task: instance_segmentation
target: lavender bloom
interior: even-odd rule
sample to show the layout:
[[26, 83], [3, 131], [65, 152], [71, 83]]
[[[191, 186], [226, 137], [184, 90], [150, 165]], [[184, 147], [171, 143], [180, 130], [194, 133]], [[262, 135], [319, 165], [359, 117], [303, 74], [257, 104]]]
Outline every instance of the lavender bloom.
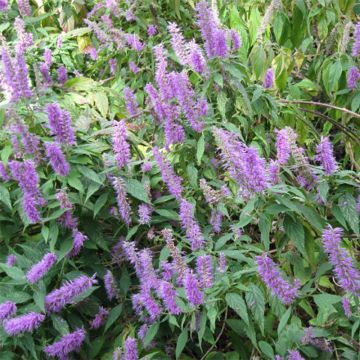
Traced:
[[291, 304], [298, 295], [298, 291], [300, 287], [300, 281], [296, 279], [292, 285], [283, 279], [278, 268], [278, 267], [268, 255], [266, 252], [262, 255], [256, 257], [256, 262], [258, 266], [258, 271], [262, 279], [269, 289], [286, 305]]
[[357, 57], [360, 53], [360, 22], [358, 22], [355, 27], [354, 36], [354, 42], [352, 48], [352, 56]]
[[128, 225], [131, 223], [131, 210], [130, 206], [127, 201], [126, 195], [126, 191], [125, 186], [122, 179], [118, 177], [114, 177], [112, 181], [112, 183], [116, 193], [116, 198], [120, 215], [125, 224]]
[[125, 34], [125, 39], [129, 46], [134, 50], [138, 52], [142, 51], [144, 47], [143, 43], [140, 40], [138, 36], [134, 33], [135, 34]]
[[100, 305], [99, 310], [95, 317], [91, 322], [90, 327], [93, 329], [97, 329], [101, 327], [107, 317], [109, 313], [108, 310], [101, 306]]
[[205, 199], [206, 200], [208, 204], [213, 205], [219, 202], [221, 198], [221, 195], [217, 191], [212, 189], [207, 183], [205, 179], [201, 178], [199, 182], [200, 188], [203, 192]]
[[186, 200], [182, 198], [180, 205], [180, 218], [182, 225], [183, 229], [185, 230], [187, 239], [190, 240], [192, 252], [200, 249], [203, 247], [205, 240], [201, 232], [200, 226], [193, 216], [193, 205]]
[[113, 23], [111, 19], [108, 15], [105, 14], [101, 16], [101, 18], [102, 22], [106, 25], [108, 29], [112, 29], [113, 27]]
[[360, 214], [360, 195], [358, 195], [357, 202], [357, 209], [359, 216]]
[[239, 35], [235, 30], [231, 30], [230, 33], [232, 44], [232, 51], [236, 52], [241, 46], [241, 40]]
[[226, 271], [227, 264], [225, 255], [222, 251], [219, 255], [219, 264], [218, 271], [221, 273], [225, 273]]
[[89, 55], [91, 60], [96, 61], [98, 57], [98, 55], [97, 51], [95, 47], [91, 47], [89, 50]]
[[132, 338], [133, 337], [129, 337], [125, 340], [124, 345], [124, 360], [138, 360], [139, 358], [138, 354], [137, 343], [136, 339]]
[[305, 360], [297, 350], [293, 350], [289, 351], [289, 353], [288, 360]]
[[83, 246], [84, 242], [88, 239], [87, 236], [82, 233], [76, 229], [73, 229], [73, 234], [72, 232], [73, 238], [73, 246], [71, 251], [69, 254], [70, 257], [77, 256], [80, 252]]
[[275, 360], [282, 360], [281, 356], [277, 355], [275, 356]]
[[72, 207], [72, 205], [65, 191], [62, 189], [56, 193], [56, 198], [59, 202], [62, 209], [71, 209]]
[[30, 270], [27, 272], [26, 277], [28, 281], [30, 284], [34, 284], [40, 280], [51, 268], [55, 263], [57, 259], [56, 255], [53, 253], [47, 253], [42, 259], [41, 261], [32, 266]]
[[18, 89], [21, 94], [22, 97], [27, 98], [32, 96], [32, 93], [30, 89], [29, 84], [28, 69], [26, 64], [24, 51], [22, 50], [17, 49], [16, 54], [15, 78], [14, 80], [15, 80]]
[[65, 211], [59, 218], [58, 220], [61, 225], [68, 229], [73, 230], [77, 227], [77, 219], [72, 215], [71, 211]]
[[16, 262], [16, 256], [12, 254], [8, 255], [8, 256], [6, 260], [6, 265], [12, 267], [10, 266], [14, 266]]
[[212, 287], [213, 283], [213, 269], [212, 260], [210, 255], [202, 255], [197, 258], [197, 273], [199, 278], [200, 286], [204, 288], [208, 288]]
[[177, 315], [181, 313], [181, 309], [176, 305], [176, 291], [171, 283], [170, 283], [166, 281], [161, 281], [160, 286], [158, 293], [165, 305], [170, 314]]
[[226, 31], [222, 29], [217, 29], [214, 34], [214, 38], [215, 44], [214, 52], [216, 56], [224, 58], [227, 57], [228, 53], [228, 49], [226, 39]]
[[[18, 134], [21, 138], [21, 142], [24, 148], [25, 153], [33, 156], [33, 158], [37, 161], [41, 158], [40, 151], [40, 138], [30, 132], [28, 126], [23, 122], [19, 119], [16, 119], [16, 124], [14, 124], [11, 128], [11, 130], [15, 132], [16, 134], [14, 138], [14, 141]], [[13, 150], [17, 151], [16, 146]], [[16, 145], [19, 145], [18, 141]]]
[[58, 289], [54, 290], [45, 296], [45, 309], [49, 312], [58, 312], [66, 305], [74, 302], [74, 298], [80, 295], [89, 289], [95, 284], [97, 283], [95, 276], [90, 277], [82, 275], [72, 281], [67, 282]]
[[74, 131], [71, 125], [72, 120], [70, 114], [66, 110], [62, 110], [57, 103], [51, 103], [53, 104], [48, 104], [46, 108], [48, 116], [48, 120], [50, 129], [53, 135], [55, 135], [58, 141], [63, 144], [70, 145], [75, 144], [75, 138]]
[[290, 157], [291, 153], [291, 147], [294, 142], [295, 142], [296, 138], [296, 134], [289, 127], [285, 127], [285, 128], [276, 132], [277, 133], [276, 138], [277, 160], [280, 165], [285, 165], [288, 161]]
[[131, 159], [130, 146], [127, 141], [127, 130], [125, 122], [123, 120], [119, 121], [113, 121], [113, 134], [112, 138], [113, 146], [113, 151], [115, 155], [115, 159], [119, 169], [121, 169], [130, 162]]
[[85, 329], [78, 329], [73, 332], [63, 336], [60, 340], [44, 348], [44, 352], [49, 356], [54, 357], [58, 357], [59, 360], [64, 360], [68, 359], [69, 354], [74, 351], [79, 352], [82, 344], [84, 342], [86, 335]]
[[186, 296], [188, 301], [194, 306], [202, 304], [204, 300], [203, 295], [199, 288], [199, 284], [195, 276], [191, 271], [187, 271], [183, 280], [183, 283]]
[[7, 11], [8, 5], [8, 0], [0, 0], [0, 11], [5, 12], [3, 11]]
[[63, 65], [61, 65], [57, 70], [57, 76], [58, 82], [62, 85], [66, 84], [65, 83], [68, 79], [67, 71], [65, 66]]
[[280, 181], [279, 172], [280, 174], [280, 166], [278, 162], [276, 161], [271, 160], [269, 164], [269, 168], [268, 169], [270, 182], [274, 185], [278, 184]]
[[312, 327], [309, 327], [304, 329], [304, 334], [301, 340], [302, 344], [309, 344], [314, 346], [322, 350], [322, 351], [331, 352], [332, 350], [328, 340], [319, 338], [316, 338]]
[[[342, 302], [343, 309], [345, 314], [347, 317], [351, 317], [352, 315], [351, 307], [350, 306], [350, 302], [348, 298], [347, 297], [343, 297]], [[1, 316], [0, 318], [1, 320]]]
[[161, 173], [163, 181], [164, 181], [168, 188], [170, 193], [175, 196], [176, 199], [179, 200], [181, 199], [182, 186], [181, 185], [181, 178], [176, 175], [173, 169], [170, 164], [160, 153], [159, 149], [155, 146], [153, 149], [153, 154]]
[[212, 209], [210, 220], [209, 222], [213, 229], [214, 233], [218, 234], [219, 233], [221, 232], [222, 221], [223, 215], [221, 212], [216, 210], [217, 209]]
[[130, 116], [132, 116], [138, 113], [139, 111], [137, 102], [134, 94], [130, 88], [129, 87], [125, 87], [124, 90], [124, 97], [127, 111]]
[[146, 284], [142, 284], [141, 289], [139, 296], [140, 303], [143, 305], [147, 312], [150, 318], [150, 321], [154, 321], [158, 318], [162, 311], [162, 309], [154, 299], [151, 294], [150, 289]]
[[188, 62], [191, 67], [196, 71], [201, 74], [203, 74], [206, 70], [206, 62], [203, 55], [201, 50], [194, 40], [192, 40], [188, 45], [188, 53], [189, 51], [188, 58]]
[[115, 76], [117, 67], [117, 60], [114, 58], [113, 58], [109, 60], [110, 71], [113, 76]]
[[48, 86], [52, 83], [52, 79], [50, 73], [50, 69], [48, 65], [49, 64], [43, 63], [41, 65], [40, 63], [39, 69], [44, 81], [44, 86]]
[[[119, 0], [106, 0], [105, 4], [106, 6], [115, 17], [119, 17], [120, 13], [120, 10], [119, 12], [120, 5]], [[102, 3], [98, 3], [97, 5], [101, 4]]]
[[340, 286], [345, 290], [348, 291], [358, 297], [360, 293], [360, 275], [357, 269], [353, 265], [351, 257], [348, 254], [346, 250], [340, 247], [341, 240], [343, 232], [343, 229], [339, 228], [333, 228], [329, 225], [323, 232], [322, 236], [323, 244], [325, 250], [328, 255], [330, 263], [333, 265], [335, 274], [339, 281]]
[[138, 206], [139, 222], [141, 224], [149, 224], [151, 221], [151, 217], [152, 209], [149, 205], [145, 204], [142, 204]]
[[156, 26], [152, 24], [148, 25], [147, 29], [147, 33], [149, 37], [150, 37], [154, 36], [157, 32]]
[[144, 162], [141, 167], [141, 172], [146, 173], [151, 171], [152, 167], [152, 163], [150, 162]]
[[171, 43], [174, 51], [181, 65], [186, 65], [189, 61], [188, 56], [189, 56], [186, 44], [186, 42], [179, 28], [176, 23], [169, 23], [168, 28], [168, 30], [171, 36]]
[[21, 96], [21, 95], [17, 87], [17, 85], [15, 81], [15, 70], [13, 62], [10, 56], [8, 46], [7, 48], [6, 44], [2, 46], [1, 53], [1, 57], [3, 65], [3, 71], [2, 71], [5, 79], [4, 79], [7, 86], [11, 92], [11, 96], [13, 101], [17, 101]]
[[16, 31], [19, 42], [16, 46], [19, 50], [20, 51], [24, 51], [33, 44], [33, 37], [32, 33], [27, 33], [25, 28], [25, 24], [24, 20], [20, 17], [17, 17], [14, 22], [14, 27]]
[[321, 137], [321, 142], [317, 145], [316, 149], [316, 153], [315, 160], [320, 161], [327, 175], [330, 175], [335, 172], [337, 168], [336, 161], [334, 157], [333, 152], [332, 145], [328, 137]]
[[4, 320], [3, 325], [4, 329], [7, 334], [12, 336], [15, 335], [26, 332], [31, 332], [35, 329], [38, 328], [45, 318], [45, 315], [33, 312], [32, 312], [16, 317], [9, 319]]
[[274, 83], [274, 72], [272, 68], [269, 68], [266, 72], [263, 84], [263, 87], [266, 89], [272, 88]]
[[354, 66], [350, 68], [347, 75], [347, 85], [349, 89], [354, 90], [357, 86], [357, 81], [358, 81], [360, 77], [360, 73], [357, 67], [355, 66]]
[[158, 288], [158, 280], [154, 269], [152, 263], [152, 255], [149, 249], [143, 249], [139, 254], [139, 266], [137, 270], [137, 274], [142, 284], [146, 286], [146, 287], [150, 289], [151, 288], [155, 289]]
[[128, 9], [127, 11], [126, 9], [125, 16], [126, 21], [131, 22], [136, 20], [136, 16], [135, 15], [131, 9]]
[[[140, 71], [137, 65], [132, 61], [129, 64], [129, 68], [132, 73], [136, 74]], [[137, 103], [136, 104], [137, 106]]]
[[63, 42], [63, 33], [62, 33], [58, 35], [56, 43], [56, 46], [59, 50], [62, 46]]
[[8, 175], [4, 165], [3, 162], [0, 161], [0, 178], [1, 178], [5, 181], [11, 180], [10, 179], [9, 175]]
[[0, 322], [10, 317], [15, 314], [17, 309], [16, 304], [10, 301], [3, 302], [5, 303], [0, 304]]
[[102, 45], [104, 45], [109, 41], [109, 37], [108, 36], [100, 27], [98, 23], [91, 21], [87, 19], [84, 19], [84, 23], [88, 26]]
[[159, 88], [160, 95], [163, 100], [170, 100], [173, 96], [173, 95], [169, 88], [168, 81], [166, 73], [167, 62], [164, 50], [163, 44], [159, 44], [153, 48], [154, 53], [156, 62], [156, 69], [155, 76], [156, 82]]
[[236, 135], [227, 131], [220, 129], [214, 129], [214, 135], [221, 151], [221, 156], [227, 170], [232, 178], [236, 181], [240, 188], [240, 193], [244, 198], [248, 198], [254, 194], [262, 192], [269, 186], [266, 175], [265, 161], [266, 160], [259, 156], [255, 148], [249, 147], [238, 141]]
[[17, 0], [17, 3], [19, 11], [22, 17], [29, 16], [31, 16], [32, 12], [31, 13], [31, 8], [29, 2], [29, 0]]
[[162, 279], [166, 281], [171, 281], [171, 280], [173, 276], [174, 271], [173, 270], [173, 264], [168, 262], [162, 261], [161, 260], [160, 266], [162, 270]]
[[115, 283], [115, 280], [111, 271], [109, 270], [108, 269], [104, 277], [104, 283], [107, 296], [110, 301], [114, 299], [117, 295], [117, 291]]
[[45, 146], [46, 154], [54, 171], [61, 176], [67, 176], [70, 170], [70, 167], [63, 154], [60, 147], [55, 143], [46, 142], [44, 145]]

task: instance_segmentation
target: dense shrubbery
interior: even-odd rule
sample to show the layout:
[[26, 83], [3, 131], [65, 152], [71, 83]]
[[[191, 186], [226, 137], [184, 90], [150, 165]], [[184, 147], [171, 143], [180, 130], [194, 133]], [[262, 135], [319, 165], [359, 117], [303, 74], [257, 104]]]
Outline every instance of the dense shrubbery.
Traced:
[[360, 25], [356, 19], [360, 5], [351, 0], [237, 1], [126, 1], [108, 0], [96, 3], [55, 1], [1, 0], [0, 5], [1, 56], [0, 151], [0, 322], [1, 359], [174, 359], [357, 359], [360, 348], [359, 310], [360, 278], [357, 262], [359, 232], [360, 102], [358, 60], [360, 49]]

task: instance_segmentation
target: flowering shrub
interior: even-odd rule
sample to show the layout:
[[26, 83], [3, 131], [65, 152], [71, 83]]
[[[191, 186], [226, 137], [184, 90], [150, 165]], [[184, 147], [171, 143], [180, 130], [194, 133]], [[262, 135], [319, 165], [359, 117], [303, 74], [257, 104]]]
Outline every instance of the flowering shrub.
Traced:
[[360, 275], [358, 263], [360, 163], [359, 84], [360, 23], [356, 18], [360, 8], [351, 1], [242, 1], [164, 1], [38, 2], [1, 0], [0, 5], [1, 56], [0, 151], [0, 329], [1, 359], [231, 359], [356, 359], [360, 349], [359, 338]]

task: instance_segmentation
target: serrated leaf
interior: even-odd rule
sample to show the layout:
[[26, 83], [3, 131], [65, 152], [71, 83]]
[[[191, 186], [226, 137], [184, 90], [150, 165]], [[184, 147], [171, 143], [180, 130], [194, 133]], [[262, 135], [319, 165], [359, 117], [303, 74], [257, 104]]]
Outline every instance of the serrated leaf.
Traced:
[[20, 269], [14, 266], [8, 266], [5, 264], [1, 264], [0, 262], [0, 269], [6, 273], [9, 277], [15, 280], [24, 280], [25, 283], [26, 281], [24, 272]]
[[176, 350], [176, 358], [177, 360], [183, 351], [188, 340], [188, 333], [187, 329], [184, 329], [180, 335], [177, 341]]
[[106, 92], [99, 92], [95, 93], [95, 104], [98, 109], [103, 117], [106, 117], [107, 114], [109, 109], [109, 105], [108, 98], [105, 93]]
[[123, 308], [122, 304], [119, 304], [111, 310], [108, 317], [106, 322], [104, 331], [106, 332], [111, 326], [119, 317], [121, 315], [122, 309]]
[[58, 331], [61, 336], [63, 336], [69, 333], [70, 332], [68, 324], [62, 317], [53, 314], [51, 317], [52, 323], [54, 328]]
[[202, 134], [197, 143], [197, 149], [196, 156], [198, 165], [202, 164], [201, 163], [202, 158], [204, 153], [205, 145], [205, 139], [204, 134]]
[[148, 346], [154, 338], [158, 332], [159, 328], [159, 323], [154, 323], [156, 324], [152, 324], [147, 331], [147, 332], [144, 339], [144, 347]]
[[247, 305], [250, 308], [253, 315], [261, 330], [262, 334], [264, 333], [264, 320], [265, 304], [265, 300], [262, 292], [259, 287], [253, 284], [252, 283], [249, 287], [249, 291], [247, 291], [245, 296]]
[[151, 204], [151, 202], [148, 196], [148, 194], [143, 184], [139, 181], [135, 179], [130, 179], [126, 181], [126, 189], [129, 194], [137, 199], [138, 199], [146, 203]]
[[259, 341], [258, 344], [260, 349], [264, 355], [266, 355], [267, 358], [272, 359], [274, 358], [274, 352], [271, 346], [271, 345], [264, 341]]
[[284, 227], [285, 231], [289, 238], [296, 246], [301, 253], [305, 256], [307, 256], [305, 246], [305, 234], [303, 225], [298, 221], [293, 220], [292, 216], [286, 215], [284, 221]]
[[278, 333], [278, 335], [280, 335], [285, 327], [290, 317], [292, 309], [290, 306], [285, 313], [283, 315], [280, 320], [277, 331]]
[[105, 205], [108, 198], [108, 193], [105, 193], [101, 195], [96, 201], [93, 208], [93, 217], [95, 218], [96, 216], [102, 208]]
[[344, 217], [350, 226], [353, 231], [358, 235], [359, 235], [359, 218], [357, 210], [357, 206], [355, 198], [351, 195], [349, 194], [343, 194], [339, 199], [338, 205]]
[[10, 194], [8, 190], [1, 184], [0, 185], [0, 201], [5, 205], [9, 208], [8, 209], [12, 210], [12, 207], [10, 198]]
[[239, 294], [235, 293], [228, 293], [225, 298], [228, 305], [231, 308], [236, 312], [247, 325], [249, 325], [249, 319], [245, 302], [241, 296]]

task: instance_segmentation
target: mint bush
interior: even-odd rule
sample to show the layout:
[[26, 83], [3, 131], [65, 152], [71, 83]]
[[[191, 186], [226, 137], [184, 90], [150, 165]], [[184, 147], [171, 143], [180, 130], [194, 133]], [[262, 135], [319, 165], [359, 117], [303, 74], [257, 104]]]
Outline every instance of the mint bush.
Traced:
[[169, 1], [37, 2], [0, 0], [1, 61], [0, 138], [0, 328], [1, 359], [244, 359], [356, 359], [359, 352], [359, 312], [360, 276], [358, 263], [360, 162], [358, 59], [360, 39], [359, 5], [353, 1], [205, 1]]

